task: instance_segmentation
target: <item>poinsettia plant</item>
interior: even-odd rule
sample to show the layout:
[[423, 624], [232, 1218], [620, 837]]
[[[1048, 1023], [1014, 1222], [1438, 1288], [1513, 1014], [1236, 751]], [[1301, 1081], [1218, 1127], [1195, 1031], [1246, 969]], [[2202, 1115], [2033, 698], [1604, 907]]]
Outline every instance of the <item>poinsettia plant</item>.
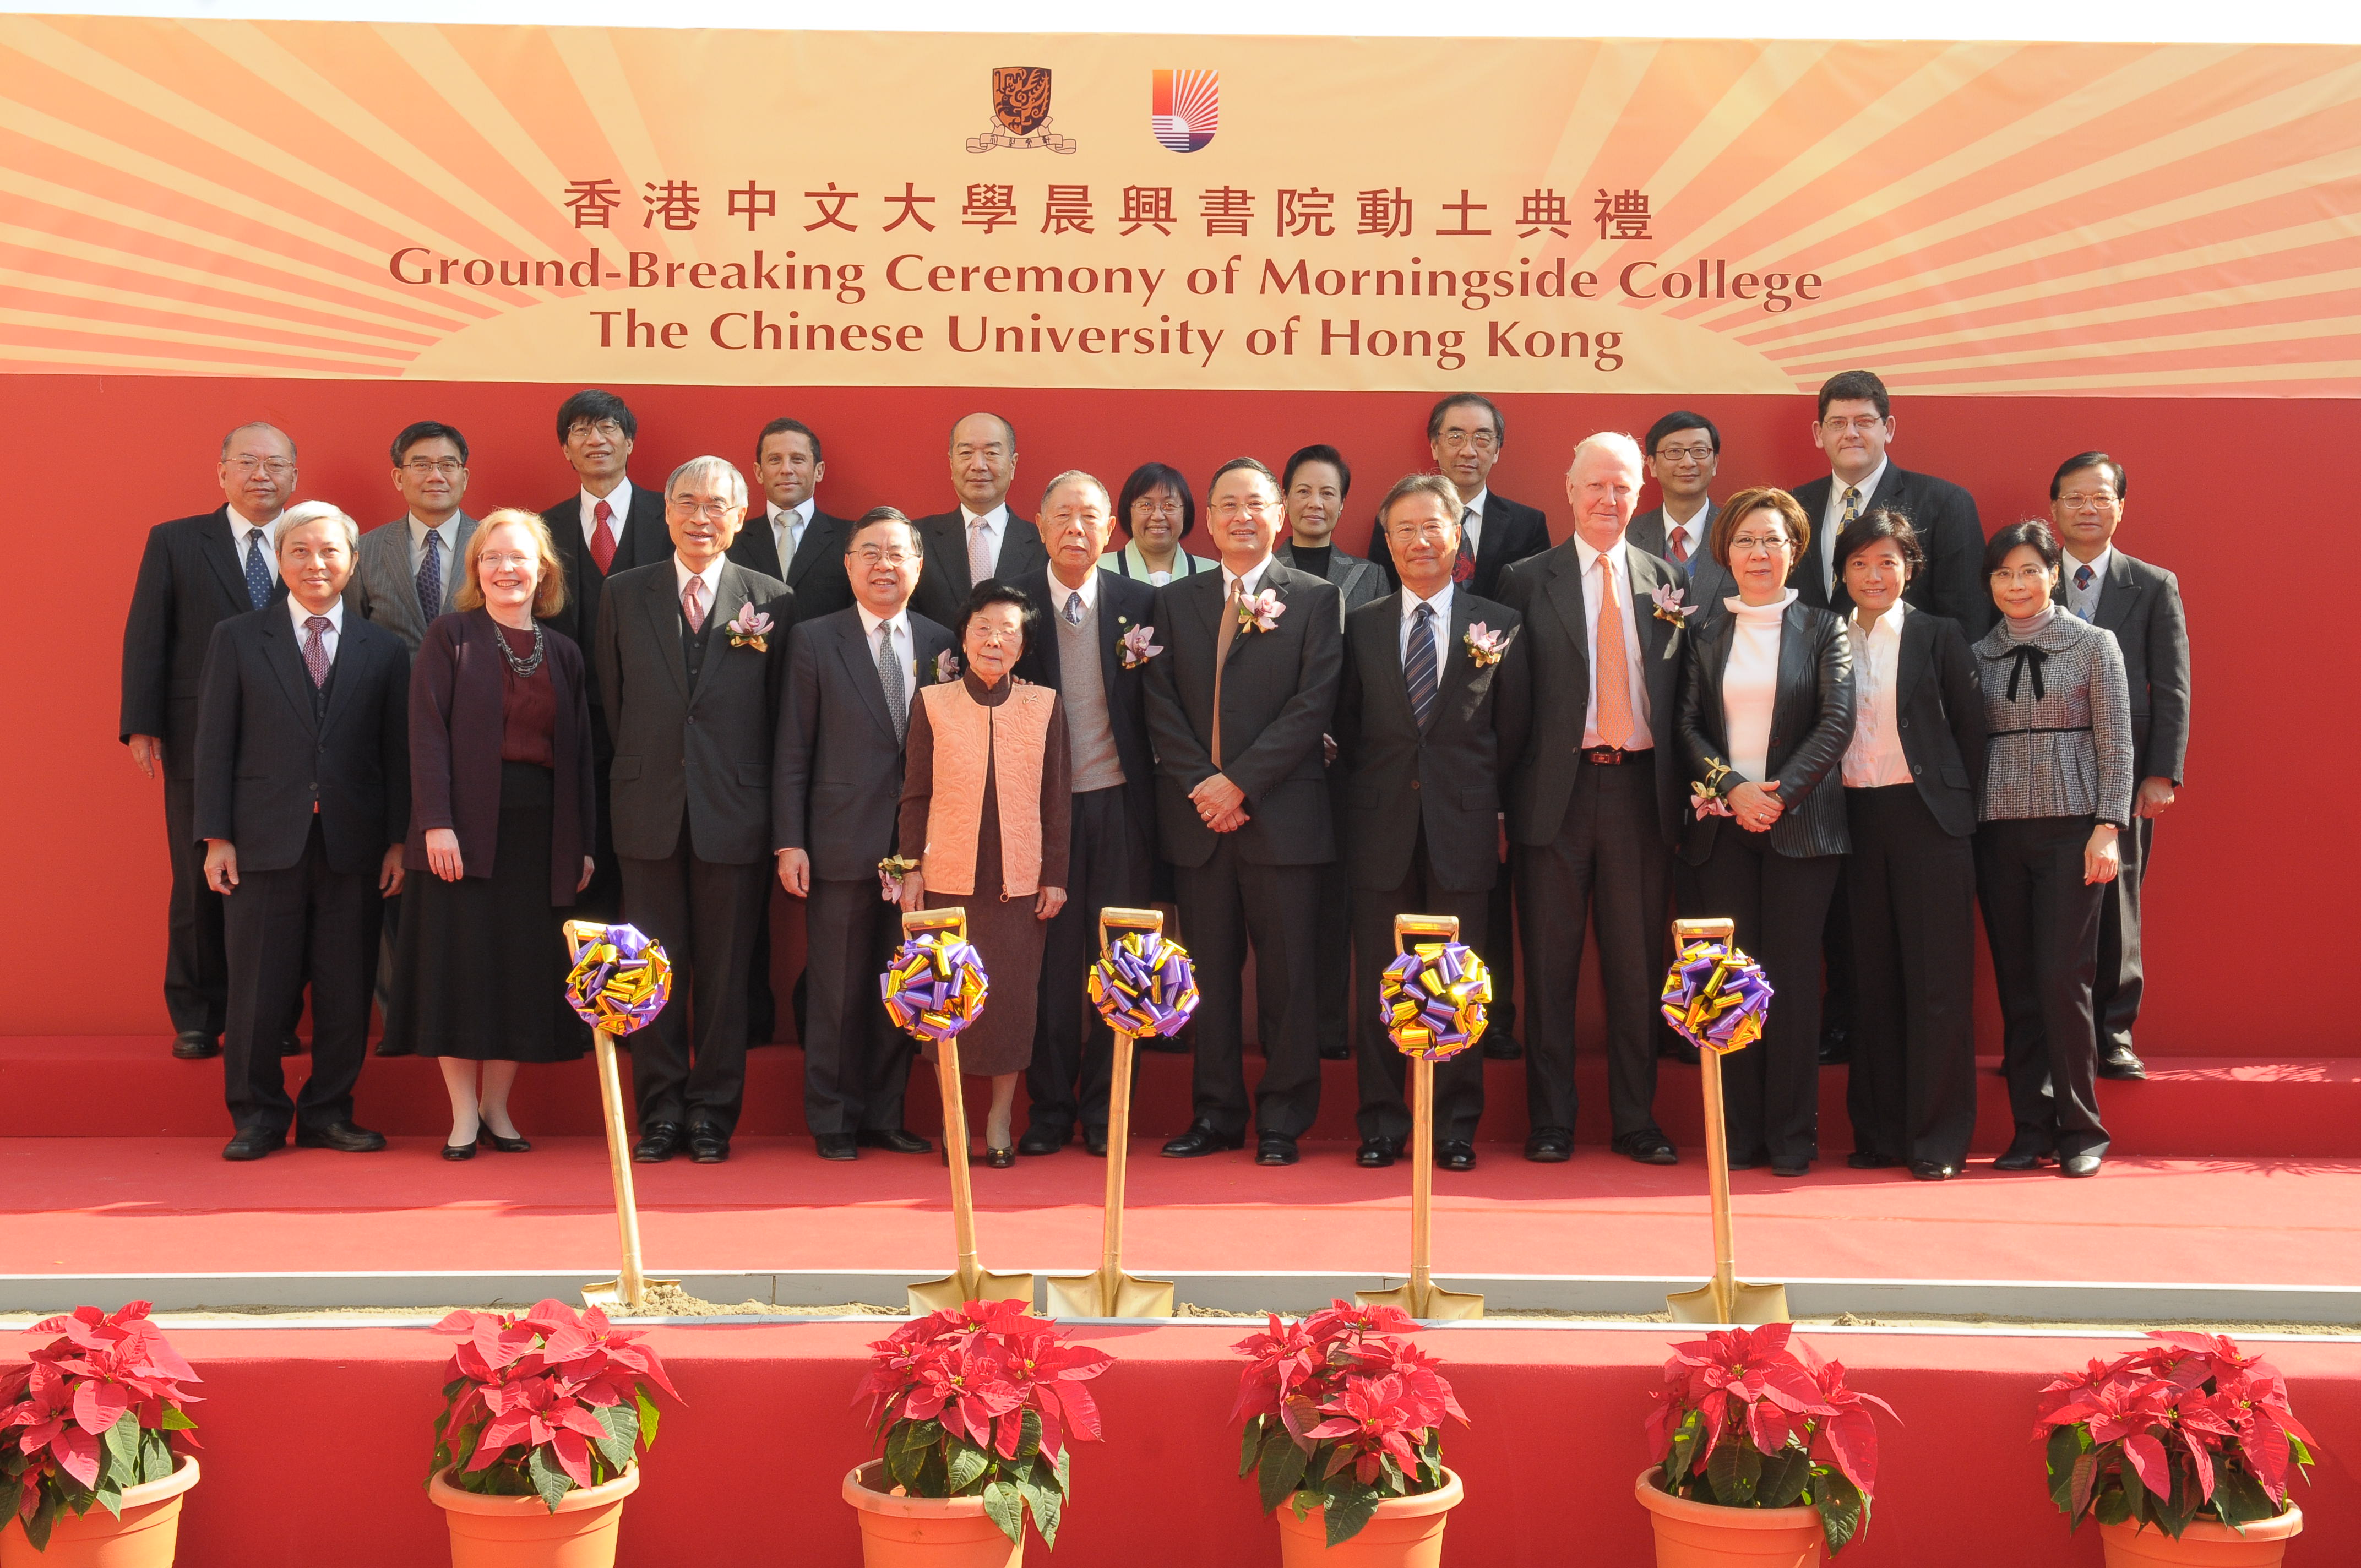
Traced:
[[0, 1529], [19, 1519], [31, 1545], [42, 1551], [61, 1511], [82, 1516], [95, 1503], [119, 1518], [126, 1488], [171, 1477], [180, 1454], [197, 1445], [184, 1406], [202, 1400], [181, 1386], [202, 1381], [149, 1319], [150, 1303], [134, 1300], [111, 1314], [91, 1305], [35, 1323], [26, 1332], [60, 1336], [31, 1353], [27, 1365], [0, 1378]]
[[873, 1345], [872, 1366], [856, 1392], [882, 1444], [885, 1478], [903, 1495], [922, 1497], [982, 1497], [987, 1516], [1014, 1542], [1020, 1542], [1027, 1510], [1046, 1546], [1052, 1549], [1071, 1487], [1069, 1440], [1099, 1441], [1099, 1410], [1086, 1384], [1114, 1363], [1110, 1354], [1071, 1345], [1052, 1320], [1031, 1316], [1020, 1301], [972, 1301], [915, 1320]]
[[461, 1339], [446, 1369], [445, 1410], [437, 1419], [429, 1482], [447, 1470], [451, 1486], [477, 1494], [539, 1497], [553, 1513], [566, 1493], [617, 1479], [655, 1439], [660, 1419], [649, 1384], [679, 1399], [655, 1351], [642, 1343], [643, 1332], [615, 1329], [598, 1307], [577, 1313], [565, 1302], [546, 1299], [522, 1315], [455, 1310], [435, 1329]]
[[2082, 1374], [2062, 1376], [2041, 1391], [2035, 1437], [2045, 1440], [2052, 1497], [2073, 1528], [2092, 1516], [2103, 1524], [2149, 1522], [2177, 1541], [2192, 1519], [2213, 1519], [2235, 1529], [2287, 1512], [2290, 1480], [2311, 1464], [2310, 1434], [2291, 1413], [2285, 1379], [2267, 1359], [2245, 1354], [2229, 1336], [2155, 1332], [2151, 1344], [2106, 1363], [2092, 1360]]
[[1661, 1454], [1665, 1490], [1683, 1498], [1712, 1505], [1748, 1508], [1815, 1507], [1832, 1555], [1867, 1530], [1878, 1459], [1878, 1436], [1870, 1408], [1895, 1414], [1883, 1399], [1847, 1387], [1842, 1363], [1824, 1359], [1782, 1323], [1710, 1332], [1706, 1339], [1675, 1345], [1646, 1428], [1652, 1451]]
[[1249, 1358], [1231, 1418], [1245, 1420], [1239, 1475], [1257, 1474], [1265, 1512], [1288, 1502], [1299, 1519], [1322, 1507], [1327, 1542], [1333, 1547], [1359, 1532], [1383, 1499], [1432, 1492], [1448, 1485], [1439, 1451], [1444, 1419], [1468, 1420], [1435, 1362], [1408, 1340], [1419, 1323], [1398, 1307], [1337, 1301], [1292, 1324], [1271, 1313], [1266, 1329], [1233, 1347]]

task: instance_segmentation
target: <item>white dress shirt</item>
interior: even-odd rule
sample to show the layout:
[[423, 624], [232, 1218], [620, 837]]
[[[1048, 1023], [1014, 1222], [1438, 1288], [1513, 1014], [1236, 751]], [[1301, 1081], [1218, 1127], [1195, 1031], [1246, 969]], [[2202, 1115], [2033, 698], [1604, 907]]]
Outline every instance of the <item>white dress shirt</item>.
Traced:
[[692, 573], [676, 553], [671, 559], [675, 570], [675, 602], [683, 605], [685, 617], [685, 599], [692, 576], [701, 581], [700, 609], [709, 628], [718, 598], [719, 580], [727, 556], [718, 557], [700, 572]]
[[[343, 601], [340, 596], [326, 610], [318, 613], [324, 615], [330, 623], [327, 630], [322, 633], [322, 643], [332, 667], [339, 646], [344, 609]], [[299, 654], [311, 635], [311, 630], [306, 623], [313, 612], [303, 608], [291, 592], [285, 601], [296, 636]]]
[[1274, 557], [1267, 555], [1242, 575], [1233, 575], [1225, 565], [1220, 568], [1224, 580], [1224, 590], [1226, 597], [1234, 583], [1241, 598], [1252, 597], [1259, 592], [1261, 583]]
[[983, 514], [972, 513], [961, 502], [961, 509], [962, 521], [961, 548], [966, 551], [972, 537], [975, 526], [980, 520], [983, 523], [995, 575], [1009, 521], [1009, 515], [1005, 503]]
[[[1631, 733], [1624, 750], [1645, 751], [1653, 747], [1643, 672], [1644, 663], [1630, 583], [1628, 545], [1620, 540], [1605, 556], [1577, 535], [1574, 538], [1580, 565], [1589, 646], [1587, 651], [1589, 685], [1582, 746], [1589, 750], [1606, 745], [1598, 730], [1597, 632], [1601, 610], [1602, 577], [1611, 587], [1621, 620], [1626, 653], [1626, 672], [1631, 691]], [[1602, 558], [1609, 564], [1605, 573], [1598, 569]]]
[[1880, 616], [1866, 633], [1861, 630], [1857, 613], [1847, 616], [1845, 623], [1851, 648], [1856, 705], [1856, 725], [1841, 762], [1842, 784], [1848, 788], [1867, 788], [1912, 784], [1913, 776], [1899, 740], [1896, 711], [1899, 650], [1903, 622], [1913, 607], [1899, 599], [1891, 610]]
[[2104, 586], [2113, 554], [2111, 543], [2095, 559], [2087, 564], [2091, 576], [2088, 588], [2077, 588], [2076, 573], [2084, 565], [2069, 554], [2061, 561], [2061, 583], [2067, 608], [2074, 614], [2086, 621], [2093, 621], [2098, 602]]
[[1715, 512], [1714, 503], [1708, 498], [1700, 502], [1695, 514], [1685, 521], [1676, 521], [1666, 506], [1663, 512], [1668, 558], [1671, 553], [1673, 538], [1677, 535], [1682, 543], [1683, 554], [1677, 558], [1686, 570], [1694, 572], [1697, 562], [1706, 555], [1708, 535]]
[[1438, 679], [1448, 662], [1449, 651], [1448, 643], [1454, 586], [1448, 579], [1432, 599], [1421, 600], [1405, 587], [1401, 593], [1401, 618], [1399, 650], [1403, 664], [1407, 667], [1411, 630], [1415, 622], [1417, 609], [1421, 604], [1432, 604], [1434, 613], [1433, 632], [1437, 660]]
[[280, 519], [275, 518], [267, 523], [258, 524], [252, 522], [232, 509], [229, 514], [237, 566], [243, 578], [252, 537], [258, 534], [261, 540], [263, 559], [272, 582], [280, 581], [276, 555], [276, 539]]
[[1479, 554], [1481, 534], [1484, 523], [1484, 507], [1488, 499], [1488, 486], [1478, 491], [1477, 496], [1465, 504], [1462, 514], [1461, 528], [1467, 553], [1472, 560]]
[[586, 488], [580, 491], [580, 523], [585, 543], [588, 544], [595, 541], [598, 527], [596, 511], [602, 498], [611, 509], [611, 521], [618, 544], [629, 517], [632, 487], [626, 477], [605, 498], [596, 497]]
[[811, 523], [816, 509], [816, 498], [808, 497], [794, 508], [782, 511], [773, 503], [765, 503], [769, 508], [768, 521], [774, 533], [774, 544], [783, 575], [791, 565], [804, 532]]
[[444, 583], [444, 597], [446, 607], [454, 590], [454, 576], [458, 529], [458, 513], [455, 512], [439, 524], [430, 526], [412, 514], [407, 517], [411, 571], [413, 578], [424, 564], [427, 534], [434, 533], [440, 539], [440, 559]]
[[[1838, 582], [1834, 568], [1834, 551], [1843, 525], [1847, 483], [1832, 473], [1829, 496], [1811, 545], [1820, 556], [1824, 580], [1833, 587]], [[1858, 483], [1858, 515], [1866, 515], [1872, 499], [1889, 462], [1882, 457], [1876, 467]]]
[[862, 625], [867, 647], [867, 659], [872, 670], [875, 669], [879, 654], [878, 635], [880, 627], [890, 623], [895, 629], [894, 646], [903, 667], [906, 701], [912, 708], [917, 704], [919, 679], [915, 662], [915, 649], [906, 607], [890, 618], [881, 619], [856, 603], [855, 608]]
[[1061, 620], [1067, 619], [1067, 609], [1071, 596], [1080, 594], [1085, 620], [1096, 608], [1098, 569], [1094, 567], [1085, 575], [1084, 583], [1078, 588], [1071, 587], [1057, 576], [1053, 567], [1049, 574], [1050, 599], [1047, 611]]

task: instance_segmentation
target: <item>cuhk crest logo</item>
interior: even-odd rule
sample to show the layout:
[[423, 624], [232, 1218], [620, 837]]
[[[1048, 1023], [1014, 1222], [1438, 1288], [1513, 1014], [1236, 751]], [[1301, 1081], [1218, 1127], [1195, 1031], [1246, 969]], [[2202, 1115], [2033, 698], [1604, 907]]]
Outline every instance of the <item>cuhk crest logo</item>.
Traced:
[[1210, 70], [1158, 70], [1153, 72], [1151, 97], [1151, 130], [1157, 140], [1169, 150], [1180, 153], [1194, 152], [1208, 145], [1217, 132], [1219, 116], [1219, 72]]

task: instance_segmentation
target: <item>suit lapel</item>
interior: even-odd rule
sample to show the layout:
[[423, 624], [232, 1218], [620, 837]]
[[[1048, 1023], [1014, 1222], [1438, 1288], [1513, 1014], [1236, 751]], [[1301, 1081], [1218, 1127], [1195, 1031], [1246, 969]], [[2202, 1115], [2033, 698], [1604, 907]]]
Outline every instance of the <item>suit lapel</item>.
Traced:
[[[1906, 705], [1917, 683], [1924, 678], [1931, 663], [1929, 656], [1933, 633], [1924, 613], [1905, 613], [1898, 600], [1891, 613], [1902, 614], [1895, 680], [1894, 702], [1897, 712]], [[1856, 663], [1856, 685], [1859, 663], [1865, 662], [1865, 658]]]
[[697, 687], [700, 690], [721, 666], [728, 652], [728, 625], [750, 602], [744, 569], [725, 558], [718, 579], [714, 604], [707, 618], [703, 634], [706, 644]]
[[691, 696], [680, 636], [681, 621], [677, 602], [672, 592], [675, 575], [653, 571], [649, 575], [642, 602], [661, 652], [660, 656], [684, 703]]
[[791, 560], [780, 575], [792, 587], [797, 586], [825, 554], [832, 542], [832, 530], [824, 524], [822, 517], [816, 509], [806, 525]]
[[[885, 701], [876, 663], [865, 631], [865, 625], [856, 610], [840, 632], [838, 648], [848, 679], [862, 697], [880, 729], [890, 740], [895, 738], [893, 721]], [[914, 702], [916, 694], [905, 694]]]
[[[324, 732], [334, 728], [344, 709], [357, 698], [354, 695], [367, 680], [366, 669], [370, 658], [365, 635], [357, 634], [362, 620], [347, 613], [338, 639], [321, 729]], [[308, 684], [308, 669], [303, 675]]]
[[1734, 642], [1735, 615], [1726, 615], [1710, 623], [1703, 631], [1700, 656], [1705, 674], [1709, 699], [1700, 705], [1703, 721], [1726, 751], [1728, 745], [1724, 710], [1719, 698], [1727, 665]]
[[964, 513], [955, 510], [932, 525], [937, 556], [956, 586], [953, 597], [955, 602], [962, 602], [973, 587], [968, 566]]
[[2139, 586], [2119, 551], [2110, 554], [2108, 574], [2103, 584], [2093, 612], [2093, 623], [2111, 631], [2120, 631], [2129, 620], [2137, 601]]
[[1802, 600], [1791, 602], [1781, 618], [1778, 669], [1773, 705], [1773, 730], [1800, 735], [1804, 728], [1796, 715], [1783, 711], [1806, 694], [1817, 691], [1810, 650], [1806, 645]]
[[203, 553], [221, 582], [241, 611], [251, 609], [243, 564], [238, 556], [234, 528], [229, 521], [229, 509], [225, 506], [214, 512], [202, 532]]
[[1653, 557], [1648, 553], [1632, 548], [1627, 543], [1625, 557], [1628, 566], [1632, 610], [1638, 628], [1638, 638], [1644, 656], [1652, 665], [1663, 657], [1665, 642], [1671, 634], [1670, 625], [1655, 617], [1653, 591], [1659, 587], [1669, 588], [1671, 583], [1659, 572]]
[[1585, 685], [1588, 682], [1589, 637], [1586, 602], [1582, 584], [1583, 569], [1580, 556], [1569, 541], [1553, 566], [1546, 593], [1571, 635], [1572, 651], [1576, 663], [1584, 673]]
[[307, 730], [316, 736], [319, 727], [313, 706], [313, 686], [291, 620], [284, 615], [269, 614], [262, 624], [266, 660], [280, 681], [283, 694]]

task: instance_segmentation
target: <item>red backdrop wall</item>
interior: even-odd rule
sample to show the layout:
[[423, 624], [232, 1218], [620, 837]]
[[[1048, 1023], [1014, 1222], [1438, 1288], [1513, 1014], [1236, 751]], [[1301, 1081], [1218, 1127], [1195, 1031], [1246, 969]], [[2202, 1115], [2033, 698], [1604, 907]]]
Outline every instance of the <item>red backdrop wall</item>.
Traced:
[[[1990, 527], [2045, 510], [2048, 476], [2065, 455], [2104, 447], [2131, 470], [2124, 547], [2180, 572], [2196, 652], [2197, 715], [2186, 791], [2161, 828], [2150, 886], [2149, 1003], [2139, 1038], [2144, 1050], [2187, 1055], [2361, 1055], [2361, 1024], [2345, 1009], [2316, 1024], [2287, 1010], [2278, 978], [2308, 943], [2343, 946], [2335, 900], [2355, 886], [2361, 858], [2336, 803], [2361, 760], [2344, 664], [2348, 613], [2317, 572], [2344, 523], [2268, 477], [2309, 470], [2361, 444], [2361, 402], [2336, 400], [1907, 398], [1898, 404], [1894, 460], [1967, 485]], [[475, 450], [468, 509], [547, 504], [573, 489], [552, 425], [562, 389], [544, 385], [16, 376], [1, 381], [9, 427], [35, 463], [16, 505], [17, 610], [4, 621], [11, 763], [0, 775], [0, 808], [10, 826], [0, 938], [17, 978], [5, 1029], [25, 1034], [164, 1032], [160, 981], [166, 881], [159, 785], [141, 778], [116, 740], [120, 636], [136, 561], [149, 525], [220, 504], [213, 466], [222, 432], [245, 419], [270, 419], [300, 443], [303, 497], [335, 500], [368, 527], [399, 514], [385, 448], [402, 423], [431, 416], [462, 427]], [[1365, 495], [1347, 543], [1366, 543], [1366, 507], [1392, 477], [1424, 465], [1425, 394], [618, 387], [640, 417], [634, 480], [656, 485], [677, 461], [709, 451], [746, 463], [759, 424], [783, 412], [813, 423], [828, 445], [822, 505], [841, 515], [887, 501], [916, 514], [950, 504], [942, 450], [950, 421], [980, 406], [1005, 412], [1018, 428], [1021, 460], [1013, 501], [1028, 513], [1049, 476], [1080, 466], [1116, 485], [1137, 462], [1158, 457], [1197, 476], [1241, 451], [1276, 464], [1299, 444], [1326, 440], [1345, 453]], [[1561, 478], [1573, 441], [1596, 429], [1642, 430], [1675, 402], [1663, 398], [1572, 393], [1503, 397], [1509, 440], [1496, 479], [1502, 492], [1547, 509], [1561, 537], [1569, 524]], [[1798, 483], [1818, 471], [1806, 397], [1731, 396], [1690, 400], [1724, 430], [1721, 493], [1755, 481]], [[1986, 996], [1982, 1043], [1995, 1051], [1998, 1029]]]

